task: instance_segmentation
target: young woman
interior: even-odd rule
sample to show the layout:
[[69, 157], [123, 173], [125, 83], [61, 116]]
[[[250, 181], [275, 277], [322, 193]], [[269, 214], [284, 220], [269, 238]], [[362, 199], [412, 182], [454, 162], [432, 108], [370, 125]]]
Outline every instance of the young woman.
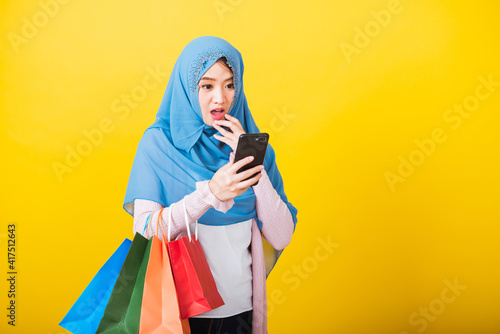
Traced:
[[[172, 213], [171, 237], [175, 238], [186, 233], [184, 207], [187, 211], [189, 225], [198, 220], [198, 236], [219, 291], [225, 304], [213, 310], [189, 319], [192, 333], [267, 333], [266, 286], [266, 263], [272, 268], [282, 249], [289, 245], [297, 220], [297, 209], [288, 201], [284, 191], [283, 181], [277, 167], [273, 148], [268, 145], [264, 164], [240, 173], [235, 173], [252, 158], [247, 158], [234, 163], [234, 155], [240, 134], [260, 132], [250, 112], [243, 89], [243, 64], [240, 52], [223, 39], [205, 35], [192, 41], [183, 50], [175, 64], [154, 123], [145, 132], [138, 146], [123, 206], [134, 218], [134, 232], [143, 233], [147, 216], [151, 214], [151, 221], [157, 220], [160, 209], [164, 208], [160, 221], [159, 238]], [[274, 249], [271, 261], [265, 258], [264, 245], [267, 241]], [[149, 236], [157, 231], [151, 223]], [[250, 180], [243, 181], [256, 173]]]

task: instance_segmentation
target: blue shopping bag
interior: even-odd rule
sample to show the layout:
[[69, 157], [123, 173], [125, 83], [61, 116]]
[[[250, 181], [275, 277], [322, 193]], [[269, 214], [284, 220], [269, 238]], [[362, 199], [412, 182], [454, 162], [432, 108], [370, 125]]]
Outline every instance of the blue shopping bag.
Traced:
[[131, 245], [131, 240], [125, 239], [119, 247], [100, 269], [68, 312], [58, 325], [75, 334], [94, 334], [98, 327], [104, 312], [112, 291]]

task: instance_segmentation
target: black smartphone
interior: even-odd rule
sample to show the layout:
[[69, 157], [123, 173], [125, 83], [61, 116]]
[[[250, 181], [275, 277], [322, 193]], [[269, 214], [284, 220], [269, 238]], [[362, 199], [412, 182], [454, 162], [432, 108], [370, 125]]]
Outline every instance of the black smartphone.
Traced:
[[[269, 135], [266, 133], [248, 133], [240, 135], [235, 155], [234, 163], [238, 161], [249, 156], [253, 156], [254, 160], [244, 166], [237, 171], [237, 173], [244, 171], [259, 165], [263, 165], [269, 139]], [[257, 174], [254, 174], [244, 180], [247, 180], [255, 176]], [[257, 182], [252, 185], [258, 185], [258, 180]]]

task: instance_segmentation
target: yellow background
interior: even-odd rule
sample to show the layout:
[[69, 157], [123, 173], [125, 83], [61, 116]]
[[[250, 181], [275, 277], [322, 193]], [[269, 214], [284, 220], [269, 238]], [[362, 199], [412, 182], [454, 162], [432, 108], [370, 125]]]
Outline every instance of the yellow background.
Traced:
[[[499, 172], [500, 42], [500, 4], [496, 1], [409, 0], [393, 1], [273, 1], [251, 0], [169, 1], [83, 1], [71, 0], [11, 1], [1, 3], [0, 128], [1, 154], [1, 269], [7, 272], [7, 224], [17, 223], [17, 327], [7, 326], [7, 273], [0, 284], [0, 332], [5, 333], [67, 333], [57, 325], [106, 259], [126, 237], [132, 238], [132, 219], [121, 207], [136, 146], [144, 130], [153, 122], [169, 76], [159, 77], [157, 87], [148, 91], [135, 106], [117, 113], [112, 103], [123, 106], [122, 95], [139, 94], [149, 67], [169, 74], [180, 51], [190, 40], [205, 34], [224, 38], [241, 51], [245, 65], [245, 88], [250, 108], [260, 128], [269, 131], [289, 199], [298, 209], [298, 223], [295, 236], [268, 280], [270, 333], [296, 333], [491, 334], [500, 332], [500, 183]], [[68, 150], [81, 148], [89, 153], [58, 177], [53, 164], [66, 165]], [[445, 120], [448, 110], [466, 101], [475, 107], [469, 116]], [[394, 177], [410, 157], [419, 165], [391, 185], [387, 179], [388, 171]], [[90, 147], [83, 131], [98, 131], [104, 119], [110, 129]], [[428, 144], [436, 128], [447, 140]], [[423, 154], [416, 141], [427, 142], [428, 154]], [[489, 78], [498, 85], [487, 88], [480, 81]], [[459, 284], [455, 294], [446, 284]], [[478, 89], [483, 99], [474, 98]]]

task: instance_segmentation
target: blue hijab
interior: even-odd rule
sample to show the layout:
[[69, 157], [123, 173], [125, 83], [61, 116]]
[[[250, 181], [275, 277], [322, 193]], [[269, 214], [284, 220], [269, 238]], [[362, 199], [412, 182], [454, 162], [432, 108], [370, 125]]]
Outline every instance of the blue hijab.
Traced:
[[[175, 64], [154, 123], [145, 132], [139, 143], [133, 164], [124, 202], [124, 209], [133, 216], [133, 200], [138, 199], [151, 200], [166, 206], [179, 201], [186, 195], [192, 193], [196, 188], [196, 182], [211, 179], [215, 172], [229, 161], [229, 155], [232, 150], [230, 146], [214, 138], [214, 134], [220, 134], [215, 128], [206, 125], [203, 121], [198, 99], [198, 83], [203, 74], [221, 57], [225, 57], [229, 66], [233, 72], [233, 82], [235, 86], [235, 95], [228, 113], [238, 119], [246, 133], [260, 132], [250, 112], [243, 89], [243, 62], [240, 52], [223, 39], [210, 36], [195, 38], [184, 48]], [[255, 218], [259, 227], [263, 225], [257, 218], [255, 206], [255, 194], [250, 186], [244, 193], [235, 198], [233, 207], [224, 214], [211, 207], [197, 222], [208, 225], [228, 225]], [[268, 144], [264, 166], [273, 186], [289, 208], [295, 225], [296, 221], [297, 209], [288, 201], [283, 188], [283, 182], [275, 161], [275, 153], [272, 147]]]

